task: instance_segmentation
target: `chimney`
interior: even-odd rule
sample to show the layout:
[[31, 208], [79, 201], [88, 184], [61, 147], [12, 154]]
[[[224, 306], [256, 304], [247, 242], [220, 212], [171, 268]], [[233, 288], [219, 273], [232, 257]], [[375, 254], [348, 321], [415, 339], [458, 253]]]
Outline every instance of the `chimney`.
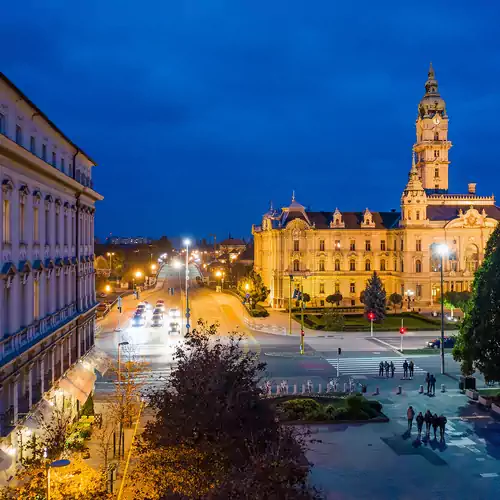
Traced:
[[476, 183], [468, 183], [468, 193], [471, 194], [475, 194], [476, 192]]

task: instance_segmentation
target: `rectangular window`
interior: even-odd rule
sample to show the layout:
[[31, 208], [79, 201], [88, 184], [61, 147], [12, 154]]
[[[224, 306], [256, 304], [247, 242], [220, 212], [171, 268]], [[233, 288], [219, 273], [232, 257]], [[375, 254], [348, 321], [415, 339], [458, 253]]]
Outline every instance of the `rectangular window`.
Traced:
[[350, 240], [350, 251], [355, 251], [356, 249], [355, 240]]
[[355, 283], [353, 282], [351, 282], [350, 285], [350, 293], [355, 293], [356, 291]]
[[325, 251], [325, 242], [324, 240], [320, 240], [319, 243], [319, 247], [320, 251]]
[[403, 298], [405, 294], [404, 295], [405, 288], [404, 284], [401, 284], [400, 287], [400, 293]]
[[365, 250], [367, 251], [371, 251], [371, 242], [370, 240], [366, 240], [365, 243]]
[[325, 270], [325, 262], [324, 260], [320, 260], [319, 265], [319, 270], [320, 272], [324, 272]]
[[61, 166], [60, 164], [61, 170], [64, 174], [65, 172], [65, 159], [63, 158], [61, 158]]
[[382, 271], [386, 271], [386, 262], [383, 258], [380, 262], [380, 270]]
[[355, 261], [353, 260], [351, 260], [349, 264], [349, 267], [350, 271], [355, 271], [356, 269]]
[[434, 156], [435, 158], [439, 158], [440, 153], [439, 150], [434, 150]]
[[420, 212], [418, 209], [416, 212], [416, 220], [420, 220]]
[[355, 306], [356, 304], [356, 303], [355, 299], [351, 299], [351, 306]]
[[397, 242], [398, 241], [394, 240], [393, 250], [396, 251], [397, 251]]
[[67, 245], [68, 245], [68, 234], [69, 230], [68, 223], [68, 217], [66, 213], [64, 216], [64, 244]]
[[48, 145], [44, 144], [42, 146], [42, 159], [43, 161], [47, 161], [47, 146]]
[[323, 307], [324, 307], [325, 303], [325, 301], [324, 300], [320, 300], [320, 306]]
[[5, 121], [6, 123], [5, 117], [4, 115], [0, 113], [0, 134], [5, 134]]
[[45, 212], [45, 244], [50, 244], [50, 227], [49, 214], [49, 210], [46, 209]]
[[335, 249], [338, 250], [339, 250], [341, 246], [340, 241], [341, 240], [335, 240]]
[[434, 172], [434, 176], [435, 178], [439, 178], [439, 168], [435, 168]]
[[39, 281], [34, 279], [33, 283], [33, 287], [34, 307], [34, 318], [35, 320], [39, 319], [40, 315], [40, 296]]
[[22, 128], [18, 125], [16, 125], [16, 133], [15, 140], [17, 144], [22, 146], [23, 139]]
[[386, 251], [386, 242], [385, 240], [381, 240], [380, 245], [380, 250], [382, 251]]
[[325, 292], [325, 287], [324, 283], [320, 283], [319, 288], [319, 292], [320, 294], [324, 294]]
[[418, 284], [416, 286], [416, 297], [418, 298], [422, 297], [422, 285]]
[[401, 239], [400, 244], [400, 250], [403, 251], [404, 249], [404, 241], [405, 240]]
[[19, 228], [20, 232], [19, 234], [20, 242], [24, 242], [25, 240], [25, 205], [26, 204], [22, 203], [19, 206], [19, 211], [20, 209], [19, 216]]
[[34, 242], [38, 242], [39, 240], [39, 211], [38, 207], [34, 207], [33, 212], [33, 238]]
[[56, 167], [56, 153], [54, 152], [52, 152], [52, 166], [55, 167]]
[[56, 245], [59, 245], [60, 243], [60, 237], [59, 218], [57, 212], [53, 215], [55, 215], [55, 241]]
[[31, 136], [30, 139], [30, 151], [32, 154], [36, 154], [36, 138], [33, 136]]
[[401, 260], [400, 265], [400, 271], [403, 272], [404, 272], [404, 262], [405, 261]]
[[421, 252], [422, 250], [421, 240], [419, 239], [417, 239], [416, 242], [416, 250], [417, 252]]
[[335, 283], [335, 293], [338, 294], [340, 293], [340, 285], [339, 283]]
[[3, 208], [2, 212], [3, 224], [3, 243], [10, 243], [11, 239], [11, 227], [10, 204], [10, 200], [4, 199], [2, 207]]
[[295, 251], [299, 251], [299, 240], [294, 240], [293, 245], [293, 250]]

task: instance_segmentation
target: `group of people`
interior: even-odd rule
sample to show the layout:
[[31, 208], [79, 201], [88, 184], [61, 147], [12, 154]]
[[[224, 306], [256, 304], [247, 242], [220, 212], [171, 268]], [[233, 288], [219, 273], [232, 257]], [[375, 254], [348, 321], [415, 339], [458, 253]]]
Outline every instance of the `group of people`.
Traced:
[[439, 427], [440, 435], [440, 440], [443, 442], [447, 420], [447, 418], [443, 415], [438, 416], [435, 412], [434, 416], [428, 409], [423, 415], [421, 411], [415, 418], [415, 412], [412, 406], [409, 406], [407, 411], [408, 427], [408, 433], [411, 433], [414, 418], [417, 422], [418, 439], [420, 439], [422, 435], [423, 424], [425, 423], [426, 428], [425, 435], [426, 439], [430, 439], [430, 430], [432, 425], [434, 435], [434, 439], [437, 439], [437, 430]]
[[427, 373], [426, 376], [425, 381], [427, 385], [427, 394], [430, 395], [435, 395], [436, 378], [433, 374]]
[[[393, 362], [381, 361], [379, 365], [379, 376], [382, 377], [384, 376], [384, 372], [387, 378], [389, 378], [389, 372], [392, 379], [394, 376], [395, 370], [395, 366]], [[414, 363], [411, 359], [409, 363], [406, 359], [403, 364], [403, 379], [409, 378], [410, 380], [413, 378], [414, 370]]]

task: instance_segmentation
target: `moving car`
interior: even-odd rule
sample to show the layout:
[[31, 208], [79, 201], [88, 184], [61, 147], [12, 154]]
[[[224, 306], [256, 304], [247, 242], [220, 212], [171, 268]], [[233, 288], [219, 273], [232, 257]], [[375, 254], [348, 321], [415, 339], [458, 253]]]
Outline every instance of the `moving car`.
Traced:
[[169, 316], [172, 318], [180, 318], [180, 312], [178, 308], [170, 308], [169, 311]]
[[163, 309], [156, 307], [153, 311], [153, 316], [155, 315], [159, 315], [163, 316]]
[[133, 317], [132, 320], [132, 326], [137, 327], [144, 326], [145, 324], [145, 319], [143, 314], [136, 312]]
[[163, 326], [163, 315], [159, 314], [153, 314], [151, 322], [151, 326], [154, 327], [159, 327]]
[[[456, 337], [454, 336], [450, 336], [452, 337], [444, 337], [444, 348], [450, 348], [454, 347], [456, 341]], [[427, 342], [427, 347], [436, 349], [440, 348], [441, 343], [441, 339], [440, 338], [436, 338]]]
[[169, 333], [180, 333], [180, 328], [179, 323], [174, 321], [170, 323]]
[[165, 307], [163, 303], [159, 303], [157, 302], [155, 306], [155, 310], [161, 310], [162, 314], [165, 310]]
[[156, 305], [160, 304], [164, 304], [164, 300], [162, 299], [157, 299], [156, 304]]

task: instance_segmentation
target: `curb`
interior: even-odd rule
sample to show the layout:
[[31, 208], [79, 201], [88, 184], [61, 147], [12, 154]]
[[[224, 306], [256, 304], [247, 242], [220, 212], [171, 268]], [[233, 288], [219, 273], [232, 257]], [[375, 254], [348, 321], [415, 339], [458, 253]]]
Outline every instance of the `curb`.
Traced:
[[279, 421], [284, 425], [327, 425], [350, 424], [354, 424], [358, 425], [360, 424], [381, 423], [388, 423], [390, 420], [386, 415], [382, 414], [383, 416], [372, 418], [374, 419], [362, 420], [343, 420], [321, 421]]

